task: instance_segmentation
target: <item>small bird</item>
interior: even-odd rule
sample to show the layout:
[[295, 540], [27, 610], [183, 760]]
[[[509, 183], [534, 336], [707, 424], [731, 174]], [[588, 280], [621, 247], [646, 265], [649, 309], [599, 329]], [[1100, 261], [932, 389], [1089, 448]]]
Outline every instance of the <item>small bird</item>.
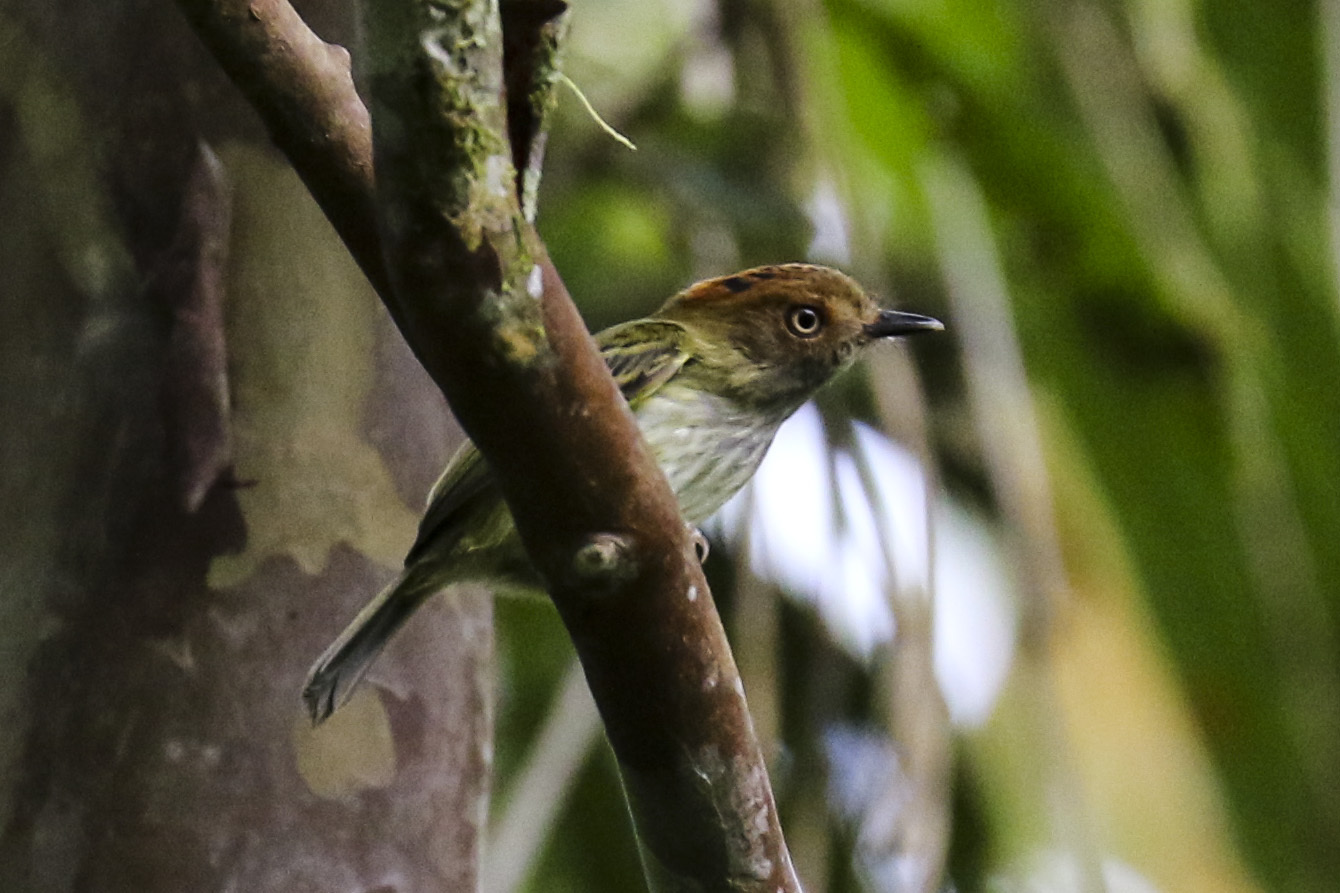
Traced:
[[[594, 338], [679, 502], [686, 524], [696, 526], [722, 506], [755, 472], [781, 423], [839, 372], [851, 365], [861, 349], [879, 339], [943, 329], [942, 323], [929, 317], [880, 308], [852, 279], [837, 270], [810, 264], [784, 264], [757, 268], [700, 282], [677, 294], [652, 316], [620, 324], [598, 333]], [[453, 458], [432, 491], [416, 538], [398, 578], [372, 600], [314, 663], [302, 693], [314, 723], [320, 723], [346, 701], [383, 646], [419, 605], [446, 586], [469, 581], [483, 583], [496, 591], [542, 592], [542, 581], [527, 560], [508, 509], [485, 461], [469, 442]]]

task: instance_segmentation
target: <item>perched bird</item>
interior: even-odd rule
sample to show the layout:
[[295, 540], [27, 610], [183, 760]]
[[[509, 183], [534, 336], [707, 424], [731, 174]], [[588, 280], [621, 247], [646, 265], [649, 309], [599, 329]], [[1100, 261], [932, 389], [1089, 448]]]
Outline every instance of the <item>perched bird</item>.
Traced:
[[[804, 263], [761, 267], [698, 283], [673, 297], [653, 315], [605, 329], [594, 337], [640, 428], [677, 497], [685, 522], [696, 526], [723, 505], [754, 474], [781, 423], [836, 374], [850, 365], [863, 347], [882, 338], [943, 329], [934, 318], [879, 308], [851, 278], [833, 269]], [[400, 577], [373, 599], [313, 665], [302, 693], [314, 722], [320, 723], [345, 702], [389, 638], [423, 601], [453, 583], [480, 582], [499, 590], [541, 590], [542, 583], [525, 556], [508, 509], [483, 458], [468, 442], [452, 459], [434, 489]]]

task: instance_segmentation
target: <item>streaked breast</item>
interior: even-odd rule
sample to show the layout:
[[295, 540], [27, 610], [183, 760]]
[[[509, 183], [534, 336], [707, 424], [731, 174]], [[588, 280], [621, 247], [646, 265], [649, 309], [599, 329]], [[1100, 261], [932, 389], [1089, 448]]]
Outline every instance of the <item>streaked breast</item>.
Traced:
[[718, 509], [748, 481], [760, 464], [782, 419], [764, 418], [745, 412], [728, 399], [679, 386], [672, 381], [641, 405], [636, 414], [641, 429], [679, 500], [681, 511], [688, 523], [699, 524]]

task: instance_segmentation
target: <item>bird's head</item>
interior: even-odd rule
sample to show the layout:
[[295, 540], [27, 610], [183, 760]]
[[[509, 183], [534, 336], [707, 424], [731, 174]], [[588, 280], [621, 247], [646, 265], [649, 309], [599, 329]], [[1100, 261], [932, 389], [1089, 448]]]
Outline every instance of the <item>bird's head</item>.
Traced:
[[753, 403], [775, 405], [788, 413], [853, 361], [862, 348], [879, 339], [943, 329], [937, 319], [880, 308], [849, 276], [828, 267], [806, 264], [785, 264], [757, 268], [700, 282], [670, 299], [655, 316], [681, 323], [693, 336], [695, 358], [722, 391]]

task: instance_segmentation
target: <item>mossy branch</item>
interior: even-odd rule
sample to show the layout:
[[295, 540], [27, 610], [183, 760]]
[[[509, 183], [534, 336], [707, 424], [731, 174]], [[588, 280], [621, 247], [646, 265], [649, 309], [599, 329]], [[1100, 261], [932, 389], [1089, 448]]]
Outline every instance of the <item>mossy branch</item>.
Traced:
[[[305, 34], [273, 33], [265, 47], [254, 41], [254, 10], [285, 6], [272, 0], [177, 0], [264, 116], [289, 116], [270, 130], [289, 155], [319, 199], [361, 219], [358, 227], [338, 227], [365, 268], [385, 277], [378, 287], [399, 326], [496, 473], [530, 557], [542, 575], [575, 644], [624, 778], [653, 891], [799, 891], [730, 649], [674, 498], [531, 225], [543, 143], [543, 116], [551, 104], [561, 26], [552, 19], [556, 0], [512, 0], [501, 15], [495, 0], [364, 0], [366, 56], [377, 170], [376, 199], [367, 176], [330, 180], [306, 167], [365, 170], [342, 162], [372, 148], [362, 130], [324, 156], [319, 147], [336, 132], [320, 130], [358, 104], [346, 71], [328, 72], [333, 50], [314, 38], [289, 10], [266, 20]], [[384, 268], [368, 256], [367, 227], [375, 204]], [[275, 99], [301, 93], [309, 78], [323, 81], [312, 105]], [[279, 139], [290, 130], [322, 135], [311, 143]], [[265, 62], [271, 53], [288, 57], [283, 66]], [[350, 182], [358, 201], [342, 205]]]

